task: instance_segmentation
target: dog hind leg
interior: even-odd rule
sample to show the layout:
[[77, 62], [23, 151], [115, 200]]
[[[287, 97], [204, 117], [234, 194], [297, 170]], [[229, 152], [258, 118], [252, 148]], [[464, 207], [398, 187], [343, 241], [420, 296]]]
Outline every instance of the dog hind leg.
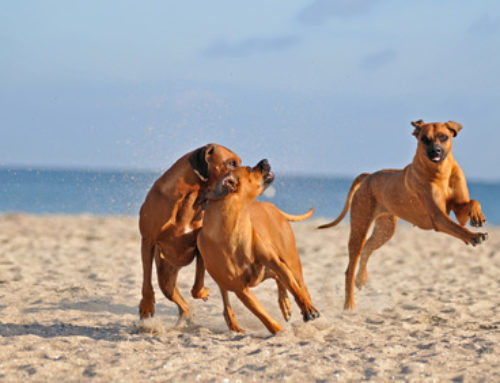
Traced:
[[286, 288], [277, 277], [276, 280], [278, 291], [278, 302], [282, 313], [285, 320], [287, 321], [290, 319], [291, 315], [292, 308], [291, 305], [290, 300], [289, 300]]
[[300, 308], [303, 316], [303, 320], [306, 321], [315, 319], [319, 316], [319, 312], [313, 305], [307, 288], [302, 280], [297, 280], [286, 263], [282, 262], [279, 257], [275, 257], [274, 261], [271, 264], [273, 271], [277, 274], [280, 281], [294, 296], [296, 302]]
[[367, 264], [371, 254], [385, 244], [395, 234], [398, 218], [397, 216], [391, 215], [383, 215], [378, 217], [375, 221], [373, 232], [365, 244], [359, 263], [359, 270], [358, 270], [355, 282], [356, 286], [360, 289], [365, 285], [368, 277], [367, 268]]
[[224, 310], [223, 314], [227, 325], [230, 330], [233, 331], [241, 333], [245, 333], [245, 331], [239, 327], [236, 321], [235, 316], [229, 301], [228, 291], [221, 288], [220, 289], [221, 294], [223, 301], [224, 306]]
[[166, 262], [162, 260], [157, 256], [155, 258], [157, 267], [158, 283], [165, 297], [173, 302], [178, 306], [179, 314], [179, 319], [184, 319], [189, 317], [189, 307], [187, 303], [183, 298], [179, 291], [177, 284], [177, 279], [179, 268], [171, 265]]
[[140, 318], [144, 319], [154, 315], [155, 311], [154, 305], [155, 301], [154, 292], [151, 281], [152, 275], [152, 267], [155, 249], [155, 245], [151, 242], [142, 237], [141, 250], [143, 273], [142, 298], [139, 306], [139, 310]]
[[349, 258], [349, 262], [345, 274], [345, 298], [344, 309], [355, 310], [354, 289], [354, 278], [357, 264], [363, 250], [365, 244], [368, 231], [373, 221], [373, 208], [369, 201], [362, 197], [362, 202], [359, 204], [353, 204], [350, 217], [351, 225], [350, 235], [348, 244]]
[[250, 311], [252, 311], [264, 324], [269, 331], [274, 334], [282, 330], [282, 326], [268, 315], [261, 303], [257, 299], [253, 293], [247, 288], [246, 288], [241, 291], [235, 292], [238, 297]]

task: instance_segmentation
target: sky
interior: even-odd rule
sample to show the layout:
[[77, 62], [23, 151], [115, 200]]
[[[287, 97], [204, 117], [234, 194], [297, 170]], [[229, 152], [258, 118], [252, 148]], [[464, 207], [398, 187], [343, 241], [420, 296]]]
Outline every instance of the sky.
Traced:
[[465, 127], [455, 139], [453, 153], [469, 179], [500, 182], [500, 1], [451, 0], [410, 2], [397, 0], [362, 0], [144, 1], [28, 1], [0, 1], [0, 167], [12, 167], [164, 170], [183, 154], [209, 142], [221, 143], [239, 154], [244, 164], [252, 165], [262, 158], [268, 158], [275, 171], [288, 174], [348, 176], [384, 168], [402, 168], [412, 160], [417, 146], [410, 121], [457, 121]]

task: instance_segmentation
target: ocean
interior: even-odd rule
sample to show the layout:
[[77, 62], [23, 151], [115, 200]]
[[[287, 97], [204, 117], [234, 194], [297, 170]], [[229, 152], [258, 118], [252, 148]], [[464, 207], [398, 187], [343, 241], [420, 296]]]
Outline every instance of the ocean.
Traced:
[[[20, 168], [16, 169], [0, 168], [0, 213], [60, 214], [137, 215], [148, 190], [162, 172], [132, 171], [103, 171], [36, 169]], [[284, 211], [295, 214], [305, 213], [309, 208], [314, 207], [315, 211], [314, 217], [334, 218], [340, 213], [353, 178], [292, 176], [278, 173], [273, 184], [260, 199], [272, 202]], [[468, 182], [471, 197], [479, 201], [489, 224], [500, 225], [500, 183]]]

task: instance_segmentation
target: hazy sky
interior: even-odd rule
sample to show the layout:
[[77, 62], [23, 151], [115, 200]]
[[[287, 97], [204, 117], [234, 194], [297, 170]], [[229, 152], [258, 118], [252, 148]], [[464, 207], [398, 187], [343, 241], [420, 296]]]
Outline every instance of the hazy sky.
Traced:
[[146, 1], [0, 1], [0, 166], [68, 167], [165, 169], [183, 153], [209, 142], [222, 143], [237, 152], [248, 165], [266, 156], [276, 170], [286, 173], [348, 175], [389, 167], [403, 167], [413, 158], [416, 144], [410, 121], [420, 119], [427, 121], [456, 120], [465, 127], [455, 140], [454, 153], [469, 179], [500, 180], [500, 1], [421, 0], [417, 1], [380, 0]]

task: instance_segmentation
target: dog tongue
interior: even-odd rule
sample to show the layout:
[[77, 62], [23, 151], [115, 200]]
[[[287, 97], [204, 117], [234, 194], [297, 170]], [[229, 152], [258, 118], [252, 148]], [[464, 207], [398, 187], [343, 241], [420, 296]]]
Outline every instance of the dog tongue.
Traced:
[[441, 157], [437, 156], [433, 158], [433, 161], [437, 162], [441, 159], [439, 158]]

